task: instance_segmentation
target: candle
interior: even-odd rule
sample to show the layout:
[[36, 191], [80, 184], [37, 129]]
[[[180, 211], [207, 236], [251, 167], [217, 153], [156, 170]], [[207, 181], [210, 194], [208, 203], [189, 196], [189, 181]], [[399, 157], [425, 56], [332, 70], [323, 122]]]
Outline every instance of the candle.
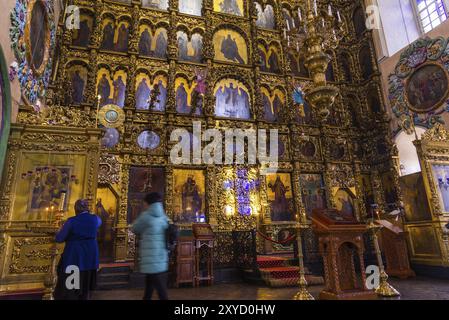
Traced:
[[287, 36], [287, 31], [284, 27], [284, 37], [286, 40]]
[[287, 37], [288, 42], [288, 46], [290, 46], [290, 36]]
[[332, 10], [332, 8], [330, 4], [328, 6], [328, 12], [329, 16], [332, 16], [333, 15]]
[[298, 15], [299, 21], [302, 21], [302, 15], [301, 10], [302, 9], [298, 8]]
[[296, 20], [292, 19], [292, 26], [294, 30], [296, 28], [295, 21]]
[[66, 194], [64, 191], [62, 194], [61, 192], [61, 197], [59, 205], [59, 211], [62, 212], [64, 211], [64, 206]]
[[290, 24], [288, 18], [286, 21], [287, 26], [287, 30], [290, 31], [291, 29], [290, 28]]
[[341, 22], [341, 18], [339, 10], [337, 10], [338, 23], [339, 22]]
[[316, 17], [318, 15], [317, 10], [318, 12], [317, 7], [317, 2], [318, 1], [314, 0], [314, 12]]

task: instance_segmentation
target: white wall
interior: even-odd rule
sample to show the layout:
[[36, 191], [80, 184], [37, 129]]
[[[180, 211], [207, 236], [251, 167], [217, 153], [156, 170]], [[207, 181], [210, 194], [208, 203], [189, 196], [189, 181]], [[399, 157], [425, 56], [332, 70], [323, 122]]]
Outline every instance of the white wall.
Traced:
[[[415, 139], [415, 135], [409, 135], [402, 131], [396, 136], [395, 140], [399, 153], [399, 158], [401, 170], [401, 175], [407, 175], [422, 171], [421, 170], [416, 149], [413, 143]], [[425, 131], [425, 129], [416, 126], [416, 132], [419, 139]]]

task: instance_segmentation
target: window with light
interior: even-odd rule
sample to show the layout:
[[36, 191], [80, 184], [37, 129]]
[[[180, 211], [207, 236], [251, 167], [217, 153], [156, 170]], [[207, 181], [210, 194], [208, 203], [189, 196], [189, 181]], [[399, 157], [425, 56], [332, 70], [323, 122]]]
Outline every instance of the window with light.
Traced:
[[446, 0], [416, 0], [416, 9], [418, 18], [422, 28], [423, 32], [426, 33], [430, 31], [439, 25], [447, 19], [446, 4], [447, 6]]

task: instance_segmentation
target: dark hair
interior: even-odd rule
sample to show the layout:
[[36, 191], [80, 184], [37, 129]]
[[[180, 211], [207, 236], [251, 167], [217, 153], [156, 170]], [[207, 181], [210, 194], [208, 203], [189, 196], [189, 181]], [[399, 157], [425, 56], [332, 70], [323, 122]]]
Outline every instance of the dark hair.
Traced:
[[161, 202], [163, 201], [162, 198], [161, 194], [160, 194], [157, 192], [151, 192], [153, 193], [148, 193], [144, 198], [143, 200], [148, 204], [150, 205], [157, 202]]
[[75, 202], [75, 213], [78, 214], [87, 211], [89, 211], [89, 205], [88, 200], [84, 199], [80, 199]]

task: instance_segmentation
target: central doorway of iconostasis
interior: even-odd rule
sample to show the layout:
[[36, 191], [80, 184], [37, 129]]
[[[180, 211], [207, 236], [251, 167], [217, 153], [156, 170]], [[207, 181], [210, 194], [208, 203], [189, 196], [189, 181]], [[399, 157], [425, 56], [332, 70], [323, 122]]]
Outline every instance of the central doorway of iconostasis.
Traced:
[[128, 212], [127, 219], [128, 224], [132, 224], [142, 211], [142, 200], [147, 193], [154, 192], [159, 192], [164, 198], [165, 190], [165, 175], [164, 168], [160, 167], [136, 167], [130, 167], [129, 179], [128, 200]]
[[100, 262], [104, 263], [111, 262], [114, 260], [114, 228], [118, 215], [118, 196], [114, 189], [106, 185], [99, 185], [97, 192], [96, 214], [101, 218], [102, 224], [99, 230], [97, 238], [99, 247]]

